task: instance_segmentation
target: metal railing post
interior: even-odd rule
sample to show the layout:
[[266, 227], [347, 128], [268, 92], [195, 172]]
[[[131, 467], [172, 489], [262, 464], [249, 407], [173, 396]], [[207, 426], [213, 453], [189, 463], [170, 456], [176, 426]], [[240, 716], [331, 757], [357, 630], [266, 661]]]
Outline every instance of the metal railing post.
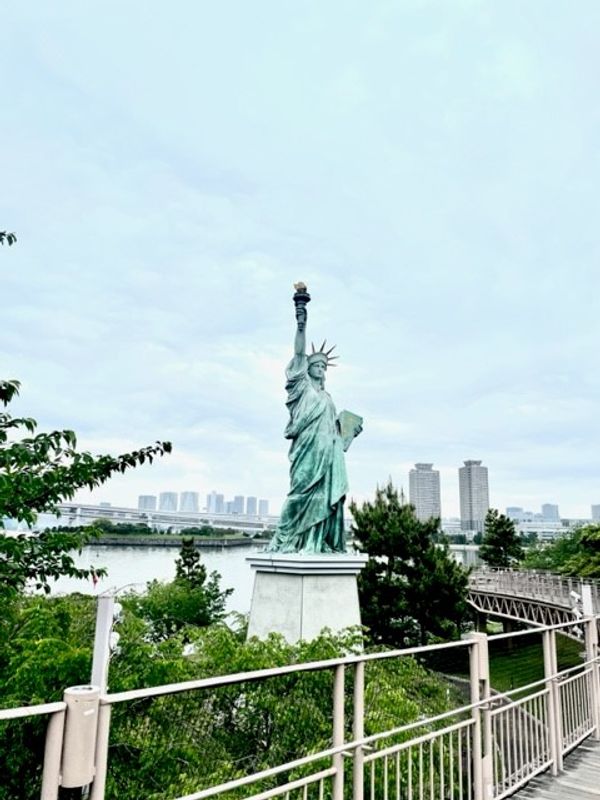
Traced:
[[562, 769], [562, 732], [560, 699], [556, 676], [556, 649], [555, 632], [551, 630], [544, 630], [543, 635], [544, 674], [548, 691], [548, 729], [550, 753], [552, 764], [552, 773], [555, 777]]
[[65, 710], [52, 714], [49, 721], [46, 735], [40, 800], [57, 800], [60, 783], [60, 773], [65, 717]]
[[594, 727], [593, 739], [600, 740], [600, 685], [598, 669], [598, 637], [597, 622], [595, 616], [591, 616], [586, 618], [584, 622], [586, 653], [586, 661], [591, 662], [590, 669], [590, 684], [591, 692], [590, 702]]
[[106, 779], [110, 728], [111, 706], [108, 704], [104, 705], [100, 704], [98, 716], [98, 725], [96, 741], [95, 760], [95, 770], [94, 779], [91, 787], [90, 800], [104, 800]]
[[[364, 738], [364, 698], [365, 666], [365, 662], [358, 662], [355, 666], [353, 704], [353, 740], [358, 741]], [[353, 768], [353, 800], [363, 800], [364, 794], [364, 750], [362, 746], [358, 746], [354, 751]]]
[[[477, 642], [474, 650], [478, 663], [477, 667], [478, 699], [471, 702], [487, 701], [477, 708], [479, 723], [479, 732], [480, 744], [479, 748], [481, 797], [486, 799], [492, 796], [493, 786], [492, 741], [492, 731], [490, 699], [490, 684], [488, 638], [485, 633], [473, 632], [469, 636]], [[477, 794], [477, 782], [474, 781], [475, 789]]]
[[[473, 800], [484, 800], [483, 789], [482, 764], [481, 710], [478, 704], [472, 711], [473, 726], [472, 745], [471, 751], [472, 755]], [[470, 691], [470, 699], [472, 705], [480, 702], [480, 662], [479, 653], [480, 641], [479, 637], [484, 634], [470, 633], [465, 637], [472, 641], [472, 645], [469, 649]]]
[[92, 667], [91, 683], [99, 687], [101, 692], [105, 693], [107, 689], [109, 663], [110, 657], [110, 637], [114, 621], [115, 600], [113, 596], [102, 595], [97, 598], [97, 605]]
[[[344, 686], [345, 668], [343, 664], [336, 666], [334, 671], [333, 694], [333, 728], [332, 745], [336, 747], [344, 744]], [[342, 752], [332, 755], [332, 765], [336, 771], [333, 777], [333, 800], [343, 800], [344, 792], [344, 757]]]

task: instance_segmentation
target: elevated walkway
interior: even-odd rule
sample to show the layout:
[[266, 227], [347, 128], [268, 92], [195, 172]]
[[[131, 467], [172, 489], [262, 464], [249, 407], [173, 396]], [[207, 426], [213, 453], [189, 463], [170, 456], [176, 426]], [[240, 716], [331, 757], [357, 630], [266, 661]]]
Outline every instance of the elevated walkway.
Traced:
[[563, 772], [559, 776], [554, 776], [548, 772], [535, 778], [524, 788], [512, 796], [518, 800], [598, 800], [600, 796], [600, 743], [587, 740], [565, 759]]

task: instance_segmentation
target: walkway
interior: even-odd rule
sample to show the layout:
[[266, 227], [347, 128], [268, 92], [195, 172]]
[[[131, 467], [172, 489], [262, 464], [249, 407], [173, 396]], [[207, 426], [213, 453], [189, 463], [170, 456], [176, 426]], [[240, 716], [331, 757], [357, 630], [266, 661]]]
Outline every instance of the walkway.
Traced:
[[587, 740], [570, 754], [565, 760], [563, 773], [556, 777], [547, 772], [536, 778], [523, 789], [512, 796], [518, 800], [598, 800], [600, 796], [600, 742]]

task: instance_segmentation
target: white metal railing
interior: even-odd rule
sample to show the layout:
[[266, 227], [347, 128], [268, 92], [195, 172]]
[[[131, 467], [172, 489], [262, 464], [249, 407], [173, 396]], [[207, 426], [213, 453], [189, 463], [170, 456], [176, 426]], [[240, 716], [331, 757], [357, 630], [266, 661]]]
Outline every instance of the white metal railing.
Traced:
[[[600, 694], [597, 619], [589, 616], [586, 620], [491, 637], [474, 632], [460, 642], [348, 657], [109, 694], [84, 686], [65, 692], [65, 702], [0, 711], [0, 722], [35, 715], [49, 716], [41, 797], [45, 800], [56, 800], [60, 786], [92, 783], [90, 800], [105, 800], [108, 786], [111, 797], [119, 796], [111, 782], [111, 732], [119, 715], [134, 718], [137, 707], [181, 700], [181, 706], [193, 720], [196, 708], [205, 712], [216, 692], [242, 687], [239, 697], [246, 698], [266, 681], [326, 675], [327, 708], [323, 713], [330, 732], [314, 753], [299, 751], [291, 758], [257, 771], [239, 769], [229, 778], [208, 786], [199, 779], [193, 792], [161, 795], [170, 800], [202, 800], [230, 795], [258, 800], [281, 797], [289, 800], [419, 800], [438, 798], [457, 800], [502, 800], [547, 768], [558, 775], [564, 755], [590, 735], [600, 739]], [[365, 732], [365, 671], [369, 664], [414, 656], [450, 659], [453, 653], [468, 657], [469, 703], [435, 716], [422, 715], [413, 723], [390, 725], [389, 719], [380, 730]], [[488, 646], [497, 646], [509, 639], [515, 648], [526, 637], [537, 637], [545, 671], [540, 679], [500, 694], [492, 692]], [[584, 628], [586, 651], [581, 664], [559, 671], [557, 664], [557, 636], [576, 624]], [[148, 713], [136, 740], [141, 748], [153, 732], [153, 715]], [[214, 724], [227, 724], [218, 716]]]
[[586, 586], [590, 594], [593, 613], [600, 613], [600, 581], [596, 579], [588, 579], [584, 581], [576, 577], [567, 577], [557, 574], [524, 570], [481, 569], [473, 572], [469, 575], [470, 586], [474, 589], [481, 591], [532, 599], [572, 609], [576, 604], [583, 594], [582, 587]]
[[61, 774], [61, 760], [65, 720], [66, 702], [57, 702], [17, 708], [0, 709], [0, 722], [7, 725], [19, 723], [15, 721], [28, 721], [39, 717], [47, 718], [46, 739], [41, 779], [40, 796], [42, 800], [53, 800], [57, 795], [56, 787], [60, 784]]

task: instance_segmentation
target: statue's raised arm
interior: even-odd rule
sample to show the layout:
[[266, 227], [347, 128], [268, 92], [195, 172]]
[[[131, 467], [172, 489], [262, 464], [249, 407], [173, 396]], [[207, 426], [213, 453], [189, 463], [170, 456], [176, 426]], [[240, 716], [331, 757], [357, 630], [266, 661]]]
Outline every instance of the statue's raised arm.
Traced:
[[311, 298], [304, 283], [300, 282], [294, 285], [295, 293], [293, 298], [295, 306], [295, 313], [297, 326], [294, 344], [294, 357], [304, 356], [306, 352], [306, 341], [307, 305]]

